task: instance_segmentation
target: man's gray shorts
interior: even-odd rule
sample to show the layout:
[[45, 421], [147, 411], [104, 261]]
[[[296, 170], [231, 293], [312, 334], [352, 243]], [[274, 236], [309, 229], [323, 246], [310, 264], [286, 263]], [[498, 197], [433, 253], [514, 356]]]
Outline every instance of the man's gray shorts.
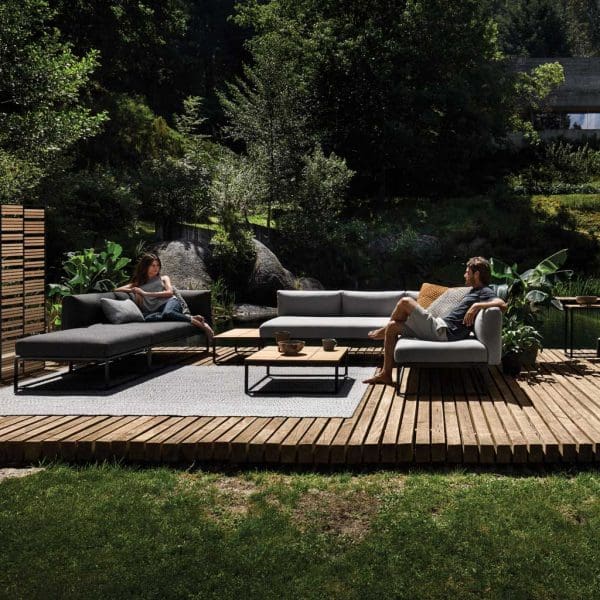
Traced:
[[433, 316], [425, 309], [418, 305], [416, 305], [406, 321], [402, 326], [401, 333], [402, 336], [420, 339], [430, 341], [447, 341], [447, 326], [443, 319]]

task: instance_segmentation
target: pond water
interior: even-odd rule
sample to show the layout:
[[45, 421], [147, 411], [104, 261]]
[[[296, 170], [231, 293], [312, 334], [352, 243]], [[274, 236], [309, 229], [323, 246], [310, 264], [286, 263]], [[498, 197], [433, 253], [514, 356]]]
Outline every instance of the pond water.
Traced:
[[[600, 310], [587, 310], [583, 311], [578, 311], [573, 317], [573, 343], [574, 349], [596, 349], [597, 345], [597, 341], [600, 336]], [[543, 345], [547, 348], [564, 348], [564, 339], [565, 313], [554, 309], [548, 309], [543, 315], [543, 321], [540, 329], [543, 336]]]

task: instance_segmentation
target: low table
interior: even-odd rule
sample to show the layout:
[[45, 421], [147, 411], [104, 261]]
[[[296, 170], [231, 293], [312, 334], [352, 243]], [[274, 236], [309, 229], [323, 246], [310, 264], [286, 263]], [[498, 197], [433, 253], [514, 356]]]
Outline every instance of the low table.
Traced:
[[[564, 331], [564, 354], [570, 358], [572, 358], [574, 354], [574, 344], [573, 340], [574, 328], [574, 315], [590, 311], [596, 311], [600, 310], [600, 303], [598, 302], [591, 304], [580, 304], [564, 303], [563, 306], [565, 312]], [[596, 352], [597, 356], [600, 357], [600, 339], [599, 339]]]
[[[332, 351], [324, 351], [321, 346], [306, 347], [299, 353], [295, 355], [287, 355], [280, 353], [277, 346], [267, 346], [245, 359], [244, 390], [248, 396], [256, 393], [265, 394], [282, 394], [281, 390], [271, 392], [267, 391], [258, 392], [256, 388], [266, 379], [282, 378], [315, 377], [315, 374], [309, 375], [296, 374], [292, 373], [286, 374], [271, 374], [271, 367], [287, 366], [300, 367], [333, 367], [334, 371], [331, 376], [334, 384], [331, 393], [336, 394], [339, 388], [339, 370], [342, 365], [344, 369], [343, 380], [348, 376], [347, 356], [349, 347], [338, 347]], [[266, 366], [266, 375], [251, 387], [248, 386], [249, 366]], [[305, 394], [321, 394], [324, 392], [301, 392]], [[290, 389], [292, 393], [298, 390]]]
[[213, 360], [214, 364], [220, 364], [216, 359], [216, 346], [233, 346], [237, 354], [238, 346], [262, 348], [264, 344], [264, 339], [260, 337], [260, 330], [255, 328], [236, 328], [231, 330], [215, 335], [212, 342]]

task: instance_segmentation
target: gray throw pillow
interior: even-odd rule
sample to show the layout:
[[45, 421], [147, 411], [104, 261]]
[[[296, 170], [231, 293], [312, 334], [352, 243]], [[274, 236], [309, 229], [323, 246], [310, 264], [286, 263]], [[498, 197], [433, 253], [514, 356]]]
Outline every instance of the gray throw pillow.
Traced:
[[122, 300], [115, 300], [107, 298], [101, 298], [100, 300], [103, 311], [109, 322], [115, 324], [119, 324], [131, 322], [143, 322], [144, 318], [142, 313], [138, 306], [130, 299]]
[[426, 310], [433, 316], [442, 318], [448, 315], [462, 301], [469, 291], [470, 287], [457, 287], [453, 288], [450, 288], [435, 300]]

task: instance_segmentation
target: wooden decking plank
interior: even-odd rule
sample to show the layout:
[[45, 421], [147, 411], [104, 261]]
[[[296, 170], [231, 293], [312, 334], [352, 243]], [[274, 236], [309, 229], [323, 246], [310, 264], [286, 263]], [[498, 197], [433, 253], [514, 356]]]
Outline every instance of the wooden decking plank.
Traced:
[[197, 417], [193, 416], [185, 417], [172, 417], [165, 428], [158, 432], [145, 442], [145, 447], [144, 460], [151, 462], [160, 462], [163, 457], [163, 443], [167, 440], [187, 427], [191, 424], [197, 421]]
[[223, 435], [238, 423], [243, 420], [243, 417], [226, 417], [225, 420], [199, 440], [196, 444], [196, 458], [199, 460], [211, 460], [213, 457], [213, 445], [214, 441]]
[[490, 373], [490, 369], [486, 369], [482, 371], [482, 375], [489, 399], [495, 409], [498, 418], [501, 426], [506, 433], [510, 447], [510, 454], [506, 455], [497, 447], [498, 462], [509, 462], [512, 458], [512, 462], [519, 464], [527, 463], [528, 457], [528, 447], [527, 442], [513, 415], [507, 406], [505, 398], [496, 386]]
[[[329, 459], [332, 464], [342, 464], [346, 462], [346, 455], [349, 441], [355, 429], [363, 418], [363, 414], [367, 409], [370, 403], [370, 399], [373, 394], [377, 395], [375, 388], [379, 386], [369, 385], [363, 396], [359, 405], [355, 411], [353, 417], [343, 420], [341, 425], [330, 445], [330, 454]], [[367, 416], [370, 421], [371, 412], [369, 412]]]
[[496, 461], [495, 441], [483, 410], [480, 385], [472, 379], [470, 369], [464, 370], [462, 379], [468, 407], [470, 412], [477, 439], [479, 452], [479, 462], [486, 464], [490, 464]]
[[[397, 463], [397, 442], [405, 404], [403, 386], [401, 381], [400, 393], [394, 394], [390, 408], [387, 422], [384, 429], [380, 446], [380, 456], [383, 463]], [[402, 378], [405, 386], [405, 377]]]
[[0, 417], [0, 437], [3, 431], [8, 427], [11, 427], [16, 424], [27, 419], [29, 419], [32, 417], [25, 415], [20, 415], [16, 416], [8, 416]]
[[[584, 394], [574, 394], [578, 389], [569, 388], [564, 382], [564, 378], [555, 368], [551, 371], [546, 368], [544, 364], [540, 364], [540, 372], [552, 378], [554, 384], [551, 389], [552, 391], [554, 404], [560, 408], [570, 421], [569, 432], [573, 431], [577, 444], [578, 461], [589, 462], [595, 458], [597, 444], [600, 440], [600, 421], [586, 406]], [[581, 432], [589, 441], [582, 441], [577, 431]], [[545, 394], [549, 394], [551, 390], [546, 390]]]
[[[75, 417], [66, 421], [49, 431], [43, 432], [32, 438], [29, 438], [24, 446], [23, 460], [28, 461], [38, 460], [43, 456], [48, 456], [43, 453], [44, 444], [48, 444], [47, 440], [56, 440], [66, 436], [75, 429], [85, 427], [94, 417], [87, 416], [85, 417]], [[56, 442], [55, 446], [58, 450], [58, 445]]]
[[197, 458], [197, 446], [198, 442], [215, 429], [224, 423], [228, 417], [209, 417], [207, 421], [202, 426], [191, 431], [185, 438], [180, 440], [178, 444], [179, 454], [179, 459], [191, 462], [195, 461]]
[[241, 433], [251, 426], [256, 419], [256, 417], [244, 417], [236, 424], [234, 426], [213, 442], [213, 460], [226, 460], [229, 458], [231, 450], [231, 442]]
[[446, 461], [452, 463], [457, 463], [461, 462], [463, 457], [462, 450], [462, 442], [458, 417], [450, 372], [447, 368], [439, 369], [439, 377], [433, 381], [432, 394], [437, 397], [441, 398], [443, 409], [443, 414], [445, 434], [445, 451]]
[[431, 368], [420, 368], [419, 385], [417, 399], [417, 413], [414, 443], [414, 460], [419, 463], [431, 461], [431, 409], [430, 386], [429, 382], [431, 375]]
[[97, 438], [94, 445], [94, 455], [96, 459], [103, 460], [117, 456], [125, 456], [127, 452], [127, 445], [129, 440], [134, 437], [159, 423], [163, 422], [168, 417], [162, 416], [137, 416], [132, 420], [123, 424], [119, 427], [108, 432]]
[[231, 449], [230, 460], [235, 463], [248, 462], [249, 443], [265, 428], [272, 419], [271, 417], [259, 417], [235, 437], [230, 443]]
[[461, 435], [463, 460], [466, 463], [477, 463], [479, 460], [479, 452], [478, 441], [471, 415], [467, 398], [464, 390], [461, 369], [451, 369], [449, 372], [449, 381], [455, 401], [456, 412]]
[[380, 451], [383, 435], [393, 401], [396, 394], [396, 389], [392, 386], [383, 386], [384, 388], [375, 414], [363, 443], [362, 460], [363, 463], [377, 463], [381, 462]]
[[414, 454], [414, 440], [416, 424], [419, 379], [421, 370], [417, 368], [404, 369], [408, 371], [406, 387], [404, 395], [404, 411], [398, 435], [397, 452], [397, 458], [399, 462], [409, 462], [413, 460]]
[[303, 418], [287, 437], [282, 442], [280, 446], [280, 462], [289, 464], [298, 462], [297, 458], [298, 446], [300, 441], [314, 422], [314, 418]]
[[430, 453], [432, 462], [441, 462], [446, 460], [446, 433], [444, 413], [446, 406], [440, 388], [440, 369], [431, 369], [429, 376], [430, 410], [430, 421], [431, 425], [430, 442]]
[[18, 419], [12, 422], [7, 424], [0, 432], [0, 442], [4, 440], [8, 436], [14, 432], [20, 429], [27, 429], [37, 423], [47, 418], [46, 416], [40, 416], [27, 416]]
[[25, 458], [25, 451], [26, 443], [29, 439], [33, 439], [42, 434], [63, 424], [73, 420], [76, 416], [69, 415], [67, 416], [58, 416], [48, 417], [37, 423], [31, 428], [21, 429], [7, 435], [0, 444], [0, 463], [5, 462], [10, 464], [22, 462]]
[[103, 414], [102, 416], [90, 416], [80, 417], [74, 421], [64, 430], [45, 437], [42, 442], [41, 451], [42, 458], [54, 459], [59, 458], [63, 459], [67, 458], [63, 454], [63, 443], [76, 434], [93, 426], [99, 424], [109, 418]]
[[[99, 426], [93, 427], [89, 430], [82, 431], [75, 443], [75, 455], [78, 460], [91, 460], [94, 456], [94, 447], [96, 440], [110, 433], [112, 430], [120, 428], [136, 419], [136, 416], [113, 416], [102, 422]], [[66, 451], [66, 446], [64, 449], [61, 444], [62, 453]]]
[[286, 417], [276, 417], [271, 419], [270, 419], [263, 429], [257, 433], [255, 437], [248, 443], [248, 462], [257, 463], [264, 461], [264, 444], [285, 421]]
[[314, 462], [318, 464], [327, 464], [330, 460], [330, 453], [331, 445], [343, 423], [346, 420], [342, 418], [330, 418], [326, 425], [314, 443]]
[[[512, 441], [505, 429], [503, 421], [499, 417], [492, 394], [493, 390], [486, 383], [486, 375], [485, 370], [472, 370], [468, 373], [474, 385], [481, 386], [480, 395], [480, 403], [491, 435], [493, 440], [495, 451], [495, 459], [497, 463], [504, 464], [512, 462], [513, 458], [513, 448]], [[481, 380], [475, 379], [480, 377]]]
[[264, 445], [264, 460], [267, 462], [278, 462], [280, 457], [280, 451], [282, 442], [302, 420], [301, 418], [291, 417], [287, 417], [279, 427], [269, 438]]
[[181, 446], [184, 441], [194, 435], [212, 421], [214, 417], [193, 417], [193, 420], [179, 431], [164, 441], [161, 446], [161, 455], [163, 460], [169, 463], [175, 463], [180, 461], [184, 457], [181, 453]]
[[548, 399], [539, 396], [537, 386], [531, 385], [530, 380], [518, 381], [523, 387], [527, 394], [536, 411], [538, 418], [542, 419], [552, 433], [555, 437], [559, 445], [559, 450], [561, 457], [566, 460], [575, 460], [577, 452], [576, 447], [576, 442], [566, 429], [561, 421], [564, 421], [564, 415], [560, 411], [557, 417], [549, 407]]
[[[177, 417], [170, 417], [160, 420], [157, 418], [150, 426], [135, 432], [132, 431], [122, 442], [114, 440], [111, 447], [114, 453], [118, 448], [117, 443], [123, 444], [122, 453], [126, 455], [128, 459], [135, 461], [150, 461], [153, 459], [149, 456], [147, 446], [149, 441], [164, 432], [171, 429], [182, 421], [183, 417], [179, 416]], [[158, 450], [158, 455], [160, 458], [160, 444]], [[156, 456], [156, 449], [155, 452], [154, 456]]]
[[377, 410], [385, 391], [388, 386], [373, 386], [372, 392], [368, 399], [359, 419], [356, 424], [347, 442], [346, 461], [350, 464], [357, 464], [362, 462], [364, 444]]
[[313, 422], [298, 442], [297, 447], [297, 460], [299, 464], [308, 464], [313, 463], [315, 459], [314, 454], [315, 444], [321, 434], [327, 425], [330, 419], [323, 417], [315, 418]]
[[507, 383], [506, 380], [498, 369], [490, 369], [489, 374], [496, 388], [504, 400], [507, 409], [517, 424], [524, 437], [525, 442], [527, 446], [527, 458], [528, 462], [537, 463], [543, 462], [544, 456], [544, 442], [549, 443], [551, 448], [555, 448], [556, 455], [558, 452], [558, 446], [554, 439], [544, 440], [533, 423], [529, 418], [528, 413], [532, 405], [521, 389], [518, 385], [513, 385], [511, 389]]

